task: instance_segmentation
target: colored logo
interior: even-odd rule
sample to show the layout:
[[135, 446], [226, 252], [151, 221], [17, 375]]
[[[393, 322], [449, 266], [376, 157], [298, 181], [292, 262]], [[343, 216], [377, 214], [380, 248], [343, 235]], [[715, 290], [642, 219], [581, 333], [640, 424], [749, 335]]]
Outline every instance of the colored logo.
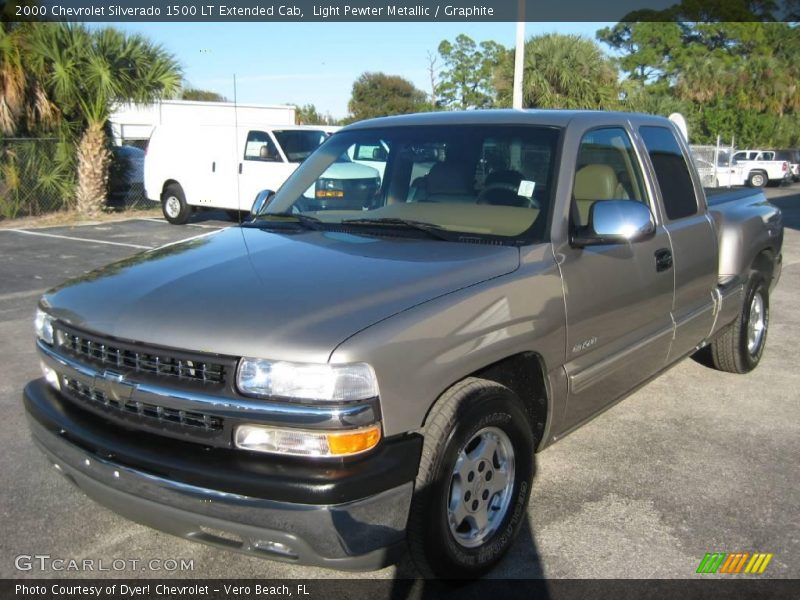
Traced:
[[706, 574], [711, 573], [736, 574], [740, 573], [757, 574], [764, 573], [767, 566], [773, 557], [773, 553], [728, 553], [719, 552], [715, 553], [706, 553], [698, 567], [696, 573]]

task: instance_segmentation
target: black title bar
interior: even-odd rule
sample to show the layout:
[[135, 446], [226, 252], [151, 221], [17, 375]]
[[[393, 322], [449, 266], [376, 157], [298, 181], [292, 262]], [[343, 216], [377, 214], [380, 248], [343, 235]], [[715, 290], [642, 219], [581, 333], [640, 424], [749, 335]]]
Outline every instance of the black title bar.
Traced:
[[142, 22], [435, 22], [588, 22], [629, 20], [646, 21], [678, 20], [689, 21], [751, 21], [798, 20], [800, 0], [777, 0], [766, 2], [754, 2], [747, 0], [728, 0], [722, 3], [716, 0], [565, 0], [446, 0], [442, 2], [375, 0], [285, 0], [276, 2], [251, 0], [1, 0], [3, 21]]
[[333, 598], [347, 598], [351, 600], [400, 600], [404, 599], [425, 600], [438, 598], [476, 600], [499, 598], [506, 600], [581, 600], [588, 598], [612, 598], [616, 600], [675, 600], [794, 600], [797, 596], [797, 580], [743, 579], [736, 577], [725, 579], [697, 577], [689, 580], [590, 580], [481, 580], [473, 582], [446, 582], [409, 579], [238, 580], [184, 579], [159, 580], [101, 579], [42, 579], [0, 580], [0, 598], [21, 600], [151, 600], [247, 600], [256, 599], [329, 600]]

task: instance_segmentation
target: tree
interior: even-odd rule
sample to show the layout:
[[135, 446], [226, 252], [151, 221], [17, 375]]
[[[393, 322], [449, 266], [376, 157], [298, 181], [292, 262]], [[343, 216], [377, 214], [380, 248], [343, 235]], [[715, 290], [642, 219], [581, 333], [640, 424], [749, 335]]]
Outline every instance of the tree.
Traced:
[[427, 70], [429, 78], [430, 88], [430, 94], [429, 101], [431, 108], [435, 109], [437, 107], [438, 67], [438, 56], [433, 51], [428, 51], [426, 56], [428, 65]]
[[329, 114], [324, 114], [320, 113], [314, 104], [307, 104], [302, 106], [296, 107], [295, 116], [296, 123], [299, 125], [337, 125], [338, 121]]
[[149, 103], [163, 97], [171, 97], [180, 89], [181, 71], [175, 59], [162, 48], [139, 35], [127, 35], [113, 27], [91, 31], [81, 24], [36, 24], [29, 31], [25, 56], [26, 70], [39, 85], [49, 101], [59, 109], [65, 126], [81, 136], [77, 146], [77, 183], [75, 201], [77, 210], [91, 216], [104, 206], [111, 157], [105, 130], [112, 105], [117, 102]]
[[415, 87], [413, 83], [399, 76], [389, 75], [379, 72], [365, 72], [354, 82], [348, 108], [351, 114], [351, 120], [359, 120], [390, 115], [406, 114], [420, 111], [426, 109], [426, 94]]
[[[547, 34], [530, 38], [525, 45], [523, 84], [523, 103], [525, 107], [581, 109], [613, 109], [619, 106], [620, 88], [616, 69], [611, 61], [592, 40], [575, 35]], [[507, 53], [496, 72], [495, 83], [500, 104], [510, 107], [513, 82], [514, 51]]]
[[187, 86], [182, 89], [180, 98], [183, 100], [192, 101], [217, 102], [226, 102], [229, 100], [224, 96], [216, 92], [212, 91], [195, 88]]
[[440, 81], [436, 87], [437, 105], [464, 110], [472, 108], [491, 108], [495, 102], [495, 91], [492, 80], [494, 71], [505, 53], [504, 47], [493, 41], [485, 41], [478, 44], [467, 35], [459, 34], [453, 44], [446, 39], [440, 43], [438, 50], [445, 67], [439, 74]]
[[[797, 122], [800, 111], [800, 67], [796, 58], [800, 53], [800, 41], [796, 26], [784, 23], [752, 22], [769, 9], [768, 2], [732, 2], [709, 4], [685, 1], [655, 16], [659, 19], [674, 18], [682, 22], [636, 22], [634, 18], [598, 32], [598, 38], [620, 53], [619, 64], [627, 78], [623, 85], [623, 103], [628, 109], [669, 114], [662, 109], [679, 106], [689, 122], [692, 139], [698, 142], [713, 142], [718, 134], [728, 139], [734, 135], [741, 144], [752, 145], [793, 146], [800, 135]], [[747, 16], [751, 22], [732, 22]]]
[[47, 96], [41, 82], [30, 73], [26, 60], [30, 36], [35, 25], [27, 23], [0, 23], [0, 133], [7, 135], [34, 135], [41, 129], [53, 129], [58, 123], [60, 114], [58, 109]]

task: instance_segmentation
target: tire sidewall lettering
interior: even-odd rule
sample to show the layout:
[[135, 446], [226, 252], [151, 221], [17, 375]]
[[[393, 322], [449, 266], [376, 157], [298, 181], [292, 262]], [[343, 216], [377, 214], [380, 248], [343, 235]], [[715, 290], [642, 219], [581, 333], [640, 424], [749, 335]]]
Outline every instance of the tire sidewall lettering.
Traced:
[[[526, 512], [528, 491], [531, 486], [526, 474], [525, 479], [519, 480], [515, 483], [515, 499], [505, 518], [505, 522], [487, 544], [474, 549], [466, 549], [457, 543], [450, 532], [445, 511], [441, 512], [446, 544], [453, 558], [463, 566], [475, 566], [493, 561], [500, 555], [504, 554], [513, 540], [517, 529]], [[454, 463], [454, 457], [460, 450], [462, 445], [481, 429], [491, 426], [498, 426], [508, 434], [515, 448], [515, 459], [519, 461], [518, 452], [519, 432], [514, 426], [513, 416], [506, 412], [494, 412], [483, 416], [465, 429], [455, 429], [453, 439], [458, 436], [459, 444], [452, 447], [443, 465], [442, 475], [448, 478], [443, 490], [444, 495], [449, 493], [449, 475]], [[445, 498], [439, 498], [443, 503]], [[532, 460], [532, 457], [524, 460]]]

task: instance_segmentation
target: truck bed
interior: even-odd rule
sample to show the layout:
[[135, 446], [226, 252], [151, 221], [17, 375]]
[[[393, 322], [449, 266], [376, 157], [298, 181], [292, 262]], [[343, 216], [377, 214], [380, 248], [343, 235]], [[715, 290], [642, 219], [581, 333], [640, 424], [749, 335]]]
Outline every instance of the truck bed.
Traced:
[[704, 188], [705, 193], [708, 205], [711, 207], [722, 204], [749, 197], [753, 198], [764, 195], [760, 190], [746, 187], [735, 187], [733, 188]]

